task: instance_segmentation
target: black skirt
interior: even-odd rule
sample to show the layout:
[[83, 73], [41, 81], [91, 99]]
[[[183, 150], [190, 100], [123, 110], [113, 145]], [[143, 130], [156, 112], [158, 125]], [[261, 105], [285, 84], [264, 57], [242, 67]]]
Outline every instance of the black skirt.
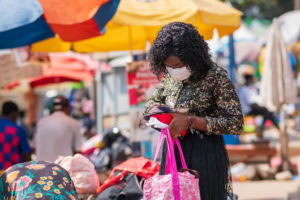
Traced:
[[[232, 199], [232, 191], [230, 171], [229, 164], [229, 160], [227, 152], [225, 148], [223, 137], [219, 135], [206, 135], [201, 132], [197, 131], [192, 131], [194, 133], [188, 132], [184, 138], [179, 138], [187, 166], [189, 169], [193, 169], [199, 171], [199, 185], [201, 197], [201, 200], [223, 200]], [[165, 174], [166, 157], [167, 149], [166, 140], [163, 145], [162, 156], [162, 160], [161, 165], [160, 174]], [[182, 168], [180, 159], [177, 147], [175, 147], [175, 153], [177, 165], [178, 169]]]

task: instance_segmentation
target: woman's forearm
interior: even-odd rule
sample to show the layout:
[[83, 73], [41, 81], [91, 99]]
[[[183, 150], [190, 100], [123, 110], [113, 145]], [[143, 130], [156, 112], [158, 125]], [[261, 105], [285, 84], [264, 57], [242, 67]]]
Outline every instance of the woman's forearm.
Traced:
[[202, 117], [192, 116], [192, 120], [193, 120], [191, 127], [193, 129], [195, 129], [203, 131], [207, 131], [207, 126], [205, 118]]

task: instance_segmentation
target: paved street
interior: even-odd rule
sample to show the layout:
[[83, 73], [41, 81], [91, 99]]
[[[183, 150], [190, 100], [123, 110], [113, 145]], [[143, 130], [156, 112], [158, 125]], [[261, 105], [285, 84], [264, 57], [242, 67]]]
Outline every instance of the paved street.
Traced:
[[[234, 193], [238, 195], [240, 200], [287, 200], [289, 195], [289, 194], [296, 193], [298, 194], [291, 195], [294, 197], [288, 200], [300, 200], [300, 179], [294, 181], [278, 181], [274, 180], [268, 181], [256, 181], [238, 182], [234, 182], [233, 187]], [[289, 129], [289, 141], [290, 139], [289, 148], [289, 152], [291, 156], [291, 160], [296, 163], [297, 163], [298, 167], [298, 172], [300, 172], [300, 133]], [[278, 137], [278, 133], [275, 129], [270, 129], [264, 133], [272, 141], [274, 146], [280, 151], [280, 146]]]
[[[298, 192], [300, 186], [299, 181], [288, 181], [284, 182], [274, 181], [250, 181], [252, 182], [234, 183], [233, 185], [234, 193], [238, 194], [239, 198], [239, 200], [287, 200], [289, 194]], [[290, 200], [297, 200], [300, 198], [294, 198]]]

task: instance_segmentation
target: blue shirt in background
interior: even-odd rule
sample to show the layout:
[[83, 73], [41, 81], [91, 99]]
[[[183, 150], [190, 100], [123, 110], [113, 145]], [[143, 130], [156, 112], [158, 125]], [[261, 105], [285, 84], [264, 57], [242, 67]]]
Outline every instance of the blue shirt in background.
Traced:
[[4, 170], [15, 164], [22, 162], [22, 158], [21, 155], [25, 153], [29, 153], [30, 151], [30, 147], [28, 141], [27, 135], [25, 130], [11, 121], [11, 120], [5, 118], [1, 118], [3, 119], [0, 119], [0, 170]]

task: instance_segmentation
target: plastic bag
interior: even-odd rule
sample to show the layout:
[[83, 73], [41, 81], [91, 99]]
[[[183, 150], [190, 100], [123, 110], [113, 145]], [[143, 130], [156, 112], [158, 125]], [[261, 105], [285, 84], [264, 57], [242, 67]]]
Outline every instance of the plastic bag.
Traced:
[[94, 194], [99, 186], [99, 180], [93, 164], [85, 157], [79, 154], [74, 155], [76, 156], [71, 156], [63, 157], [61, 156], [54, 162], [67, 170], [71, 177], [78, 193], [83, 193]]

